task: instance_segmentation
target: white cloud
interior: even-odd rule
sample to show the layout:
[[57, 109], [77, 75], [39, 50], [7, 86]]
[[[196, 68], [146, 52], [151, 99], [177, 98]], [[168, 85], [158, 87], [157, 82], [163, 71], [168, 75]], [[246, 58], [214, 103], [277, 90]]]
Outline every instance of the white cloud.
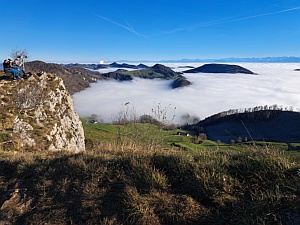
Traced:
[[[100, 81], [91, 85], [91, 87], [81, 92], [74, 95], [75, 109], [80, 116], [89, 116], [94, 113], [109, 123], [115, 117], [126, 102], [131, 102], [125, 107], [134, 107], [139, 114], [151, 114], [151, 109], [159, 103], [165, 107], [171, 105], [170, 109], [176, 107], [175, 114], [175, 122], [178, 123], [182, 115], [187, 113], [193, 116], [197, 116], [202, 119], [216, 113], [227, 110], [232, 109], [248, 108], [260, 105], [271, 105], [275, 104], [284, 106], [292, 106], [295, 108], [300, 108], [300, 93], [299, 84], [300, 72], [293, 70], [300, 67], [300, 64], [279, 64], [273, 63], [267, 64], [261, 63], [236, 63], [259, 74], [260, 75], [234, 74], [184, 74], [192, 84], [191, 86], [172, 90], [169, 86], [172, 81], [136, 79], [128, 82], [108, 81]], [[185, 69], [178, 68], [179, 64], [164, 64], [173, 68], [178, 71]], [[202, 64], [191, 64], [186, 65], [200, 66]]]

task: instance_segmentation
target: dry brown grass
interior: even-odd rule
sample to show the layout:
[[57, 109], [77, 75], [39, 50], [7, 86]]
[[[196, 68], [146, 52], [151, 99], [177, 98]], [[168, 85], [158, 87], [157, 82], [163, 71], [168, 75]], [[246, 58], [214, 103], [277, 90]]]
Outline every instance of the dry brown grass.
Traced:
[[[0, 172], [0, 190], [1, 194], [0, 201], [1, 206], [12, 200], [12, 196], [16, 189], [22, 190], [24, 199], [19, 195], [19, 202], [30, 202], [23, 213], [15, 214], [11, 212], [17, 209], [12, 206], [1, 211], [1, 221], [7, 221], [17, 224], [121, 224], [283, 224], [290, 218], [295, 218], [299, 213], [299, 192], [300, 186], [299, 175], [299, 167], [284, 153], [275, 149], [259, 149], [246, 147], [240, 152], [232, 150], [222, 151], [202, 150], [196, 153], [192, 153], [176, 151], [159, 151], [153, 152], [140, 149], [119, 151], [115, 148], [106, 149], [102, 147], [83, 154], [57, 153], [1, 151]], [[14, 207], [21, 207], [17, 203]]]

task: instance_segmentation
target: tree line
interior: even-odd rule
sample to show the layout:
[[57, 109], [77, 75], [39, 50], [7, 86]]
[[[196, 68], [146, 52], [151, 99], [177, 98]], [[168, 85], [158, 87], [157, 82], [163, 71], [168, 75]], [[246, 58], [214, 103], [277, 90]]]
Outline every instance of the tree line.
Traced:
[[192, 130], [198, 131], [199, 132], [203, 132], [203, 127], [210, 125], [213, 125], [218, 124], [223, 122], [238, 121], [251, 122], [256, 121], [254, 122], [262, 121], [270, 119], [275, 118], [281, 113], [285, 111], [290, 112], [298, 112], [299, 114], [300, 110], [299, 109], [295, 110], [292, 106], [288, 107], [279, 106], [276, 104], [268, 106], [269, 105], [261, 106], [256, 106], [252, 108], [236, 109], [232, 109], [218, 113], [208, 117], [194, 125], [187, 125], [185, 128]]

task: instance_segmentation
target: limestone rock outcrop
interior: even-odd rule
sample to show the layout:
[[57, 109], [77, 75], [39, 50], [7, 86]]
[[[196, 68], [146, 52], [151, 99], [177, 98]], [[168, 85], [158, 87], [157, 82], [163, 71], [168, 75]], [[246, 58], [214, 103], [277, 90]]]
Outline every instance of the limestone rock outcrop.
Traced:
[[7, 149], [12, 149], [19, 150], [24, 149], [60, 151], [67, 151], [78, 152], [85, 151], [84, 136], [83, 128], [80, 120], [74, 109], [72, 98], [65, 86], [62, 79], [54, 75], [44, 73], [42, 76], [31, 76], [28, 80], [14, 81], [4, 80], [0, 81], [1, 90], [0, 97], [1, 110], [0, 135], [0, 148]]

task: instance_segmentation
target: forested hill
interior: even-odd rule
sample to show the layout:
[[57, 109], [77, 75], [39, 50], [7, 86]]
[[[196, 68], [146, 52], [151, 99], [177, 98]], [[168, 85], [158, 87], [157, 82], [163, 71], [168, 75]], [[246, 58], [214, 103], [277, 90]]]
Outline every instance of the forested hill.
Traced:
[[204, 126], [217, 124], [226, 121], [234, 121], [243, 120], [244, 122], [261, 121], [269, 120], [278, 117], [281, 113], [299, 114], [298, 112], [294, 112], [291, 108], [279, 108], [276, 106], [257, 106], [257, 107], [245, 109], [231, 109], [227, 111], [221, 112], [208, 117], [200, 122], [196, 125]]
[[122, 80], [122, 78], [126, 78], [125, 80], [131, 79], [127, 77], [130, 76], [132, 80], [134, 78], [132, 77], [137, 77], [147, 79], [161, 78], [162, 79], [175, 79], [177, 78], [182, 74], [178, 72], [175, 72], [171, 69], [161, 64], [155, 64], [155, 65], [146, 69], [137, 70], [129, 71], [123, 70], [119, 70], [112, 72], [107, 73], [102, 75], [108, 78], [119, 79], [117, 80]]
[[214, 64], [206, 64], [197, 68], [192, 69], [184, 71], [184, 73], [229, 73], [234, 74], [238, 73], [249, 74], [255, 74], [255, 73], [243, 67], [236, 65], [221, 64], [217, 64], [213, 63]]
[[259, 107], [243, 110], [231, 110], [213, 115], [205, 119], [194, 125], [187, 126], [187, 128], [196, 132], [205, 132], [209, 139], [217, 141], [218, 140], [228, 143], [233, 140], [235, 141], [240, 140], [259, 140], [281, 142], [300, 142], [300, 113], [287, 108], [285, 109], [281, 109], [277, 107], [266, 107]]
[[120, 69], [116, 71], [103, 74], [102, 75], [107, 78], [112, 79], [114, 79], [122, 81], [126, 81], [131, 80], [135, 77], [137, 77], [145, 79], [153, 79], [158, 78], [168, 80], [173, 80], [173, 81], [170, 85], [172, 89], [187, 86], [191, 84], [184, 76], [182, 76], [180, 72], [176, 72], [174, 71], [170, 68], [160, 64], [155, 64], [154, 66], [144, 69], [129, 71], [123, 70], [125, 69]]

